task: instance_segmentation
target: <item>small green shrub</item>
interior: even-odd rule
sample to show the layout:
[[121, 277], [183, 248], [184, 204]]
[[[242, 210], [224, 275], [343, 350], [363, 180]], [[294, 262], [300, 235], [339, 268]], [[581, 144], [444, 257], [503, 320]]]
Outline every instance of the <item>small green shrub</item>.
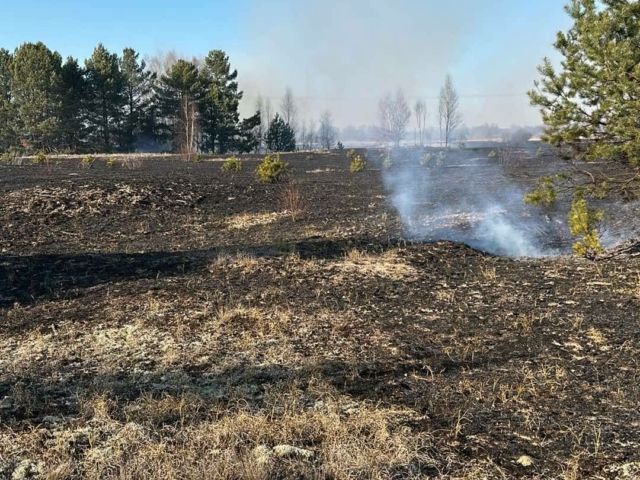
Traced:
[[572, 203], [568, 216], [568, 224], [572, 234], [582, 238], [573, 245], [573, 249], [576, 254], [583, 257], [594, 258], [602, 252], [602, 246], [600, 241], [597, 227], [603, 216], [603, 211], [589, 207], [582, 194], [577, 193]]
[[108, 168], [112, 168], [115, 166], [116, 162], [115, 157], [111, 156], [107, 158], [106, 165]]
[[44, 163], [48, 161], [48, 157], [43, 151], [39, 151], [34, 157], [33, 159], [33, 163], [37, 165], [40, 164]]
[[203, 159], [203, 157], [201, 153], [197, 153], [194, 158], [194, 162], [197, 163], [202, 163]]
[[349, 149], [347, 153], [347, 157], [352, 159], [352, 160], [356, 158], [358, 155], [355, 149]]
[[261, 181], [276, 182], [283, 178], [287, 173], [289, 168], [289, 164], [281, 161], [278, 153], [274, 158], [270, 155], [265, 156], [265, 157], [256, 170], [256, 174]]
[[235, 157], [231, 157], [225, 161], [222, 166], [221, 169], [223, 172], [240, 171], [242, 170], [242, 162]]
[[426, 166], [430, 164], [432, 162], [433, 158], [433, 154], [431, 153], [425, 153], [425, 155], [421, 158], [420, 163], [422, 166]]
[[353, 159], [350, 165], [350, 168], [351, 172], [356, 173], [365, 170], [366, 166], [367, 166], [366, 162], [360, 155], [356, 155]]
[[315, 157], [311, 154], [310, 154], [305, 157], [307, 161], [312, 161], [314, 158]]
[[496, 158], [497, 154], [498, 153], [494, 150], [493, 150], [489, 152], [488, 157], [489, 158]]
[[93, 164], [95, 160], [95, 159], [93, 156], [89, 155], [85, 155], [82, 160], [82, 166], [88, 168], [90, 168]]
[[383, 163], [383, 169], [390, 169], [393, 165], [393, 161], [391, 157], [392, 156], [387, 155], [384, 160]]
[[439, 167], [444, 165], [445, 158], [445, 153], [443, 152], [439, 152], [439, 153], [436, 160], [436, 166], [438, 166]]

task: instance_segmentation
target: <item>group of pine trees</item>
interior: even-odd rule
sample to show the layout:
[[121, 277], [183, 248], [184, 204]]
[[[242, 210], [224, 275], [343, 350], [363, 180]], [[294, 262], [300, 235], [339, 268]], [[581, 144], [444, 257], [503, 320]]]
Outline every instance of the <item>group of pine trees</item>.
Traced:
[[109, 52], [103, 45], [98, 45], [91, 56], [82, 65], [72, 57], [63, 62], [61, 55], [41, 43], [25, 43], [12, 52], [0, 48], [0, 152], [12, 151], [29, 152], [131, 152], [151, 148], [187, 153], [198, 151], [223, 153], [253, 151], [262, 140], [255, 133], [261, 122], [259, 113], [241, 121], [238, 110], [243, 93], [238, 89], [237, 70], [231, 70], [229, 57], [221, 50], [213, 50], [200, 62], [180, 59], [168, 65], [164, 73], [152, 72], [134, 49], [126, 48], [121, 55]]

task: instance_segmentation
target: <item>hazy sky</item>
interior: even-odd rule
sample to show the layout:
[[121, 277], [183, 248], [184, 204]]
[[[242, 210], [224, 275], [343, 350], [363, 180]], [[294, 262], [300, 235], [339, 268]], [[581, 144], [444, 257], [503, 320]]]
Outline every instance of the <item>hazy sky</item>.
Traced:
[[230, 55], [232, 66], [239, 70], [239, 81], [245, 92], [244, 113], [252, 111], [257, 93], [270, 98], [276, 107], [287, 84], [291, 86], [300, 104], [301, 117], [317, 117], [322, 109], [330, 109], [338, 125], [376, 123], [377, 99], [387, 90], [402, 88], [412, 104], [420, 97], [426, 99], [431, 112], [435, 112], [437, 94], [447, 72], [451, 73], [461, 98], [461, 104], [467, 125], [495, 122], [503, 126], [540, 123], [538, 113], [528, 105], [527, 91], [536, 77], [536, 67], [545, 55], [553, 57], [552, 43], [558, 30], [565, 30], [570, 24], [563, 8], [565, 0], [310, 0], [154, 1], [21, 0], [4, 5], [0, 23], [0, 46], [11, 50], [25, 41], [42, 41], [65, 56], [88, 57], [99, 41], [118, 53], [127, 45], [145, 54], [174, 49], [189, 57], [202, 56], [212, 49], [223, 49]]

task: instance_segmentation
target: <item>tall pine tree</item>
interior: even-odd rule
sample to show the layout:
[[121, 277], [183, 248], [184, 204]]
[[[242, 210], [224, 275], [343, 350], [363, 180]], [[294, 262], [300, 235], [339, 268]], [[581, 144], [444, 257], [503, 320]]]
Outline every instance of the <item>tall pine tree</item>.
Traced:
[[76, 152], [82, 149], [85, 141], [85, 125], [83, 119], [86, 90], [85, 74], [84, 70], [73, 57], [68, 57], [61, 71], [62, 99], [62, 105], [60, 117], [60, 125], [61, 139], [60, 146], [67, 151]]
[[23, 135], [19, 142], [31, 151], [40, 150], [50, 150], [56, 148], [59, 142], [59, 117], [62, 104], [61, 95], [61, 76], [62, 60], [59, 54], [48, 49], [43, 43], [25, 43], [16, 49], [12, 63], [11, 91], [17, 115], [19, 132]]
[[202, 99], [204, 92], [201, 77], [196, 66], [192, 63], [182, 60], [178, 60], [165, 75], [162, 75], [156, 87], [156, 92], [159, 109], [164, 120], [164, 129], [167, 136], [173, 143], [174, 151], [191, 155], [196, 148], [199, 126], [199, 119], [198, 106]]
[[123, 116], [124, 92], [124, 80], [119, 65], [118, 56], [109, 52], [101, 43], [94, 51], [92, 55], [85, 63], [87, 87], [87, 118], [90, 148], [95, 150], [108, 152], [117, 148]]
[[131, 48], [125, 48], [120, 61], [120, 68], [123, 79], [124, 109], [124, 115], [122, 128], [121, 147], [127, 151], [133, 151], [138, 137], [144, 132], [148, 135], [149, 122], [152, 121], [150, 112], [152, 96], [152, 90], [155, 74], [147, 70], [145, 60], [139, 60], [139, 54]]
[[202, 145], [204, 150], [222, 153], [234, 148], [234, 139], [238, 131], [239, 115], [238, 111], [239, 103], [244, 93], [238, 90], [237, 75], [237, 70], [231, 71], [229, 58], [222, 50], [212, 50], [205, 58], [201, 73], [206, 91], [206, 95], [201, 104]]
[[0, 49], [0, 153], [7, 151], [10, 147], [15, 145], [17, 139], [15, 129], [15, 114], [12, 101], [11, 84], [11, 66], [13, 57], [7, 49]]

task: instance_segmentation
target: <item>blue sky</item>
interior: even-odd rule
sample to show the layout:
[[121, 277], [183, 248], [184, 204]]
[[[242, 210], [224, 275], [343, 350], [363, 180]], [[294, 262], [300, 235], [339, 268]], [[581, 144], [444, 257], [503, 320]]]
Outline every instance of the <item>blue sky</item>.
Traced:
[[275, 107], [286, 86], [290, 85], [300, 100], [301, 117], [316, 117], [323, 109], [331, 109], [338, 124], [375, 122], [376, 99], [386, 91], [401, 87], [409, 99], [425, 98], [433, 112], [438, 89], [447, 73], [452, 73], [459, 92], [466, 121], [470, 125], [494, 121], [502, 125], [538, 123], [537, 113], [529, 107], [525, 93], [536, 76], [535, 69], [545, 55], [553, 57], [552, 43], [558, 30], [564, 30], [571, 25], [563, 9], [566, 0], [275, 0], [270, 2], [253, 0], [217, 1], [173, 0], [138, 1], [23, 0], [4, 5], [0, 25], [0, 45], [11, 50], [26, 41], [42, 41], [65, 56], [70, 55], [85, 59], [100, 41], [114, 52], [130, 45], [144, 55], [173, 49], [187, 56], [202, 56], [211, 49], [223, 49], [230, 55], [233, 67], [238, 68], [241, 86], [245, 91], [244, 112], [250, 112], [258, 94], [272, 98]]

